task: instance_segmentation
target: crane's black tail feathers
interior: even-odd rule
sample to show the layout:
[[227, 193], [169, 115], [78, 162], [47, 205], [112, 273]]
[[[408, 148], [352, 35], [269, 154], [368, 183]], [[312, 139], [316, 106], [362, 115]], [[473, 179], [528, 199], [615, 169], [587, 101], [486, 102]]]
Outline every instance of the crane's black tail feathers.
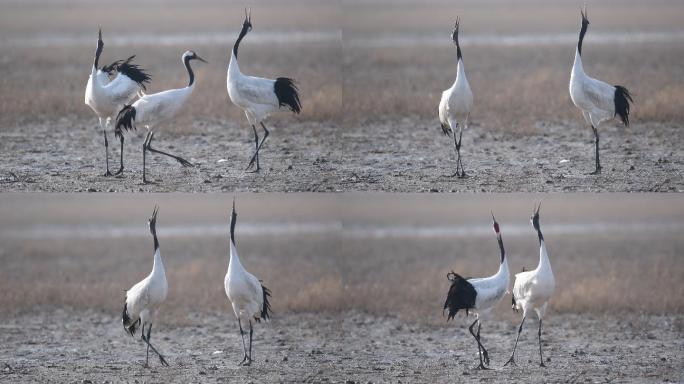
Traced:
[[443, 311], [447, 309], [449, 310], [447, 322], [455, 317], [459, 310], [464, 309], [467, 315], [469, 310], [475, 308], [475, 301], [477, 293], [473, 285], [464, 278], [455, 272], [452, 271], [447, 274], [447, 278], [451, 281], [451, 286], [444, 304]]
[[138, 65], [131, 62], [135, 57], [135, 55], [130, 57], [124, 61], [121, 61], [117, 64], [116, 69], [121, 74], [125, 75], [135, 82], [144, 90], [146, 90], [146, 83], [149, 83], [151, 79], [151, 75], [149, 74], [142, 68]]
[[124, 60], [117, 60], [108, 65], [104, 65], [101, 69], [104, 73], [105, 72], [109, 75], [111, 75], [123, 61]]
[[301, 110], [301, 104], [298, 92], [298, 87], [293, 79], [282, 77], [276, 79], [274, 86], [274, 93], [276, 94], [280, 107], [286, 106], [293, 112], [298, 114]]
[[127, 309], [127, 304], [125, 303], [123, 308], [122, 317], [122, 323], [125, 330], [128, 333], [132, 336], [134, 336], [138, 326], [140, 325], [140, 321], [139, 317], [136, 321], [130, 321], [132, 320], [129, 315]]
[[120, 137], [122, 134], [122, 128], [127, 131], [132, 129], [136, 129], [135, 126], [136, 109], [130, 105], [125, 105], [118, 114], [116, 119], [115, 130], [115, 137]]
[[615, 108], [615, 115], [618, 116], [625, 126], [629, 126], [629, 121], [630, 105], [633, 101], [632, 97], [630, 93], [624, 86], [615, 85], [615, 94], [614, 98]]
[[271, 293], [269, 289], [262, 284], [263, 298], [263, 304], [260, 318], [266, 320], [267, 320], [271, 317], [272, 313], [271, 307], [269, 299], [271, 297]]

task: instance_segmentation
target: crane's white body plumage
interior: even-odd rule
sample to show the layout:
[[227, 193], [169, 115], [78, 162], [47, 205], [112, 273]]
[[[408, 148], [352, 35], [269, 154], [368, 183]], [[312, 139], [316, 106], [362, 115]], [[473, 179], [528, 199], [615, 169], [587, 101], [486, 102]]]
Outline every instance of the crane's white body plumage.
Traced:
[[[149, 81], [150, 77], [145, 71], [135, 64], [130, 63], [135, 56], [130, 57], [126, 60], [120, 60], [98, 69], [98, 64], [104, 45], [100, 31], [99, 30], [97, 47], [94, 60], [86, 86], [84, 101], [95, 113], [98, 117], [100, 128], [103, 132], [106, 151], [106, 176], [112, 175], [109, 169], [108, 143], [106, 130], [117, 113], [127, 104], [134, 100], [140, 92], [145, 89], [145, 83]], [[121, 141], [121, 167], [117, 173], [121, 173], [123, 169], [123, 141]], [[118, 71], [114, 79], [110, 79], [110, 72]]]
[[158, 309], [165, 300], [168, 292], [168, 286], [166, 278], [165, 270], [159, 248], [156, 249], [152, 271], [147, 277], [130, 288], [126, 293], [126, 307], [133, 323], [140, 319], [142, 324], [150, 323], [154, 323], [156, 319]]
[[[259, 154], [260, 150], [269, 135], [269, 131], [263, 122], [268, 116], [284, 107], [295, 113], [300, 113], [301, 105], [297, 87], [294, 80], [284, 77], [279, 77], [275, 79], [270, 79], [246, 75], [241, 72], [237, 59], [239, 45], [242, 40], [252, 28], [251, 21], [251, 12], [245, 11], [245, 19], [241, 30], [231, 52], [227, 73], [226, 85], [229, 98], [233, 104], [243, 110], [254, 133], [255, 143], [255, 151], [246, 169], [256, 164], [255, 172], [260, 171]], [[264, 129], [264, 135], [260, 142], [256, 127], [258, 123]]]
[[161, 256], [159, 244], [156, 232], [156, 220], [159, 207], [155, 207], [153, 214], [149, 221], [150, 232], [153, 236], [154, 242], [154, 259], [152, 270], [149, 275], [126, 291], [125, 303], [123, 308], [122, 317], [122, 323], [126, 332], [134, 336], [139, 326], [141, 331], [141, 339], [147, 344], [147, 349], [145, 365], [147, 366], [149, 358], [149, 349], [151, 348], [158, 356], [162, 365], [169, 365], [164, 358], [150, 342], [152, 326], [156, 321], [159, 309], [167, 297], [168, 287], [163, 261]]
[[540, 366], [545, 366], [542, 353], [541, 341], [542, 329], [542, 323], [549, 301], [553, 294], [555, 289], [555, 280], [549, 259], [544, 238], [540, 229], [539, 214], [540, 204], [535, 210], [532, 220], [533, 227], [537, 232], [539, 243], [539, 261], [537, 267], [533, 270], [520, 272], [516, 274], [512, 293], [513, 293], [512, 304], [514, 310], [518, 311], [522, 311], [522, 319], [518, 331], [512, 355], [505, 365], [511, 364], [515, 364], [514, 357], [520, 335], [526, 318], [531, 310], [535, 311], [539, 320], [538, 336], [539, 342]]
[[237, 59], [234, 52], [232, 51], [227, 73], [227, 89], [231, 102], [243, 110], [250, 124], [255, 125], [263, 121], [271, 114], [280, 109], [278, 98], [274, 92], [275, 80], [264, 78], [245, 75], [241, 73]]
[[254, 275], [245, 270], [240, 261], [236, 247], [231, 241], [229, 266], [224, 281], [224, 286], [226, 294], [231, 303], [235, 316], [240, 319], [241, 323], [247, 324], [252, 320], [261, 319], [261, 313], [263, 309], [263, 291], [261, 283]]
[[440, 122], [449, 129], [452, 134], [455, 134], [455, 128], [459, 126], [459, 129], [467, 128], [468, 120], [473, 104], [473, 95], [465, 73], [464, 65], [462, 59], [458, 59], [457, 70], [457, 76], [452, 86], [448, 89], [443, 91], [439, 106], [439, 114]]
[[146, 152], [150, 151], [170, 157], [176, 160], [183, 166], [193, 166], [190, 162], [180, 157], [152, 148], [151, 143], [154, 137], [155, 131], [161, 123], [167, 122], [179, 114], [185, 106], [195, 87], [195, 76], [189, 61], [194, 60], [206, 61], [198, 56], [194, 51], [185, 51], [181, 58], [189, 77], [188, 86], [181, 88], [167, 90], [151, 94], [143, 94], [134, 104], [125, 106], [117, 115], [116, 132], [123, 142], [123, 130], [135, 129], [137, 124], [143, 124], [147, 130], [147, 136], [143, 145], [143, 182], [147, 183], [145, 166]]
[[515, 299], [515, 305], [517, 310], [521, 310], [524, 318], [530, 310], [534, 310], [537, 314], [539, 318], [543, 318], [549, 301], [553, 294], [555, 289], [555, 281], [548, 256], [545, 241], [541, 240], [538, 266], [533, 270], [522, 272], [515, 274], [515, 279], [512, 293]]
[[467, 281], [471, 283], [477, 292], [474, 310], [478, 317], [487, 316], [495, 306], [499, 304], [508, 291], [510, 275], [507, 256], [500, 265], [497, 273], [491, 276], [483, 278], [472, 278]]
[[[237, 220], [237, 214], [235, 210], [235, 203], [233, 200], [233, 206], [231, 216], [230, 239], [230, 256], [228, 269], [224, 279], [224, 288], [238, 322], [239, 329], [243, 344], [244, 356], [241, 364], [250, 365], [252, 361], [252, 347], [253, 323], [263, 321], [268, 321], [270, 314], [270, 305], [269, 300], [270, 294], [270, 290], [262, 285], [259, 279], [258, 279], [244, 268], [239, 257], [235, 241], [235, 228]], [[249, 348], [245, 345], [243, 324], [249, 327]]]
[[600, 174], [602, 168], [600, 164], [598, 127], [604, 122], [612, 119], [617, 116], [625, 125], [629, 125], [630, 104], [632, 100], [631, 94], [625, 87], [617, 85], [614, 86], [591, 77], [585, 73], [582, 61], [582, 45], [589, 23], [587, 18], [586, 7], [581, 13], [582, 18], [581, 27], [569, 84], [569, 90], [571, 98], [575, 106], [580, 109], [585, 120], [591, 127], [595, 137], [595, 171], [591, 174]]
[[86, 86], [85, 97], [85, 104], [89, 106], [97, 115], [100, 120], [109, 124], [109, 120], [114, 117], [124, 105], [129, 103], [137, 97], [142, 90], [139, 84], [134, 81], [124, 74], [118, 72], [114, 79], [110, 81], [109, 75], [101, 70], [93, 66]]
[[452, 135], [454, 142], [454, 150], [456, 157], [456, 172], [453, 176], [464, 177], [466, 176], [462, 163], [460, 151], [463, 131], [467, 129], [469, 117], [473, 104], [473, 94], [467, 79], [458, 37], [459, 33], [459, 25], [460, 21], [457, 18], [452, 35], [452, 39], [457, 49], [457, 72], [455, 80], [451, 87], [443, 92], [439, 104], [438, 111], [442, 132], [447, 136]]
[[135, 118], [136, 124], [142, 124], [149, 130], [156, 128], [160, 123], [167, 122], [179, 114], [194, 90], [194, 82], [192, 85], [177, 89], [173, 89], [151, 94], [145, 94], [133, 103], [132, 107], [136, 109], [136, 116]]
[[577, 49], [570, 79], [569, 88], [571, 98], [575, 106], [580, 109], [587, 123], [597, 128], [602, 122], [613, 119], [615, 115], [615, 106], [614, 99], [616, 87], [604, 82], [588, 76], [584, 71], [581, 56]]

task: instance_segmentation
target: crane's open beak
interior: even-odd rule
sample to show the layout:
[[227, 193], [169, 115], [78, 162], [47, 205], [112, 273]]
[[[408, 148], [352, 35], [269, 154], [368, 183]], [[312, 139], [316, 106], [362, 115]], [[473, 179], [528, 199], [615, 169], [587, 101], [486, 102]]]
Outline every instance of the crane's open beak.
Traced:
[[200, 57], [196, 55], [195, 57], [196, 59], [201, 61], [205, 63], [209, 63], [207, 61]]

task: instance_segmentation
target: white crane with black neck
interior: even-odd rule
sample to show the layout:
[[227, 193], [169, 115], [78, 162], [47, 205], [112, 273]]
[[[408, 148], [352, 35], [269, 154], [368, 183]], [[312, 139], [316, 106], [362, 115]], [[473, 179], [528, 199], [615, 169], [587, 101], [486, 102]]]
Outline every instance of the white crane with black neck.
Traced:
[[123, 106], [117, 117], [115, 132], [116, 137], [123, 137], [123, 130], [136, 129], [136, 124], [143, 124], [147, 129], [147, 135], [143, 144], [143, 183], [150, 183], [146, 178], [146, 152], [149, 151], [171, 157], [186, 167], [193, 166], [190, 162], [178, 156], [152, 148], [151, 143], [154, 137], [155, 131], [160, 123], [167, 122], [178, 114], [186, 103], [194, 90], [195, 84], [195, 76], [190, 63], [193, 59], [207, 63], [193, 51], [185, 51], [180, 59], [187, 71], [190, 80], [186, 88], [172, 89], [152, 94], [145, 94], [131, 105]]
[[[98, 68], [100, 56], [104, 46], [101, 29], [99, 30], [96, 50], [93, 65], [87, 83], [85, 93], [85, 102], [98, 116], [100, 128], [103, 132], [106, 152], [106, 171], [105, 176], [112, 176], [109, 167], [109, 145], [106, 130], [111, 121], [125, 104], [130, 103], [138, 94], [146, 89], [146, 84], [150, 81], [151, 77], [147, 72], [132, 62], [134, 55], [125, 60], [118, 60]], [[115, 174], [123, 173], [123, 136], [121, 136], [120, 168]], [[117, 73], [114, 79], [109, 79], [115, 72]]]
[[[483, 278], [465, 278], [452, 271], [447, 274], [447, 278], [452, 282], [444, 305], [443, 310], [449, 309], [447, 321], [454, 318], [459, 310], [465, 310], [467, 316], [470, 310], [476, 313], [476, 320], [470, 325], [469, 330], [471, 334], [475, 339], [478, 345], [479, 369], [489, 369], [484, 365], [489, 365], [489, 359], [488, 352], [482, 344], [480, 338], [480, 332], [482, 319], [488, 317], [492, 309], [500, 302], [507, 292], [509, 283], [509, 267], [499, 225], [492, 213], [493, 224], [500, 250], [500, 264], [497, 273], [491, 276]], [[476, 324], [478, 325], [476, 334], [473, 329]]]
[[599, 156], [599, 136], [598, 129], [600, 124], [605, 121], [611, 120], [617, 116], [625, 126], [629, 125], [630, 104], [633, 100], [631, 94], [625, 87], [618, 85], [614, 86], [599, 80], [590, 77], [585, 73], [582, 62], [582, 43], [589, 24], [585, 7], [581, 14], [582, 19], [578, 43], [576, 48], [575, 57], [570, 79], [569, 88], [571, 98], [576, 107], [580, 109], [586, 122], [591, 126], [595, 139], [595, 170], [590, 174], [600, 174], [602, 169]]
[[[228, 269], [224, 281], [224, 286], [226, 294], [232, 305], [233, 310], [238, 321], [239, 331], [242, 340], [244, 355], [241, 365], [252, 365], [252, 350], [253, 322], [268, 321], [271, 315], [270, 298], [271, 294], [270, 290], [262, 284], [260, 280], [250, 273], [243, 267], [237, 252], [235, 237], [235, 229], [237, 218], [235, 207], [235, 200], [233, 200], [230, 229], [230, 257]], [[246, 346], [244, 338], [245, 332], [242, 327], [243, 323], [249, 325], [249, 347]]]
[[525, 320], [530, 310], [534, 310], [538, 316], [539, 322], [538, 334], [539, 344], [540, 366], [545, 367], [542, 352], [541, 340], [542, 330], [542, 322], [549, 300], [553, 294], [555, 289], [555, 281], [554, 276], [548, 256], [545, 242], [540, 227], [539, 217], [540, 203], [534, 211], [534, 215], [531, 219], [532, 224], [537, 233], [539, 242], [539, 259], [538, 266], [533, 270], [520, 272], [516, 274], [513, 288], [512, 307], [515, 311], [522, 310], [522, 319], [518, 331], [513, 351], [509, 359], [504, 365], [512, 364], [515, 365], [514, 357], [520, 335]]
[[[156, 220], [159, 206], [155, 206], [152, 216], [149, 220], [149, 228], [154, 240], [154, 260], [151, 273], [144, 279], [136, 284], [126, 292], [126, 297], [122, 315], [122, 321], [125, 331], [134, 336], [139, 326], [141, 329], [141, 338], [147, 346], [145, 366], [148, 366], [149, 354], [151, 348], [158, 356], [162, 365], [169, 366], [165, 359], [151, 343], [151, 333], [152, 327], [156, 319], [159, 308], [166, 298], [168, 289], [164, 266], [160, 252], [159, 243], [156, 232]], [[147, 326], [147, 333], [144, 332]]]
[[[454, 150], [456, 157], [456, 172], [453, 176], [461, 178], [466, 176], [463, 166], [460, 153], [463, 129], [468, 127], [468, 121], [473, 104], [473, 95], [466, 77], [462, 55], [459, 40], [459, 32], [460, 20], [457, 18], [452, 34], [452, 38], [457, 50], [457, 74], [453, 85], [442, 93], [438, 111], [442, 130], [445, 136], [453, 135], [454, 145]], [[456, 132], [456, 128], [458, 128], [458, 138]]]
[[[255, 152], [245, 170], [256, 164], [255, 172], [259, 172], [260, 168], [259, 159], [259, 152], [270, 133], [263, 122], [269, 115], [284, 108], [298, 114], [301, 110], [301, 105], [298, 89], [294, 80], [286, 77], [279, 77], [275, 80], [271, 79], [249, 76], [242, 74], [239, 67], [237, 58], [239, 44], [248, 32], [252, 30], [251, 17], [251, 8], [249, 12], [245, 9], [245, 19], [240, 33], [233, 47], [227, 72], [227, 88], [230, 100], [245, 112], [246, 117], [254, 132]], [[260, 124], [264, 132], [263, 138], [259, 141], [256, 125]]]

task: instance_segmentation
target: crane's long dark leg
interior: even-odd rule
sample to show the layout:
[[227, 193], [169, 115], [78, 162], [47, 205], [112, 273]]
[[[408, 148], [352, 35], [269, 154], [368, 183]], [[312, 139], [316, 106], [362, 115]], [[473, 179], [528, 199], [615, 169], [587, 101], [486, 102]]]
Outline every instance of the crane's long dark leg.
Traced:
[[108, 140], [106, 131], [106, 127], [105, 129], [103, 129], [106, 158], [106, 173], [103, 175], [107, 177], [112, 176], [112, 173], [110, 172], [109, 165], [109, 153], [108, 149], [109, 145], [108, 144]]
[[454, 130], [452, 130], [453, 134], [454, 144], [454, 150], [456, 158], [456, 165], [457, 165], [456, 169], [456, 173], [453, 174], [452, 177], [455, 176], [460, 177], [460, 171], [459, 173], [461, 163], [460, 150], [460, 144], [461, 146], [460, 140], [457, 140], [456, 134]]
[[539, 320], [539, 324], [538, 335], [539, 342], [540, 362], [540, 366], [542, 367], [546, 367], [544, 363], [543, 357], [542, 355], [541, 334], [542, 336], [542, 319], [540, 316]]
[[[155, 347], [151, 345], [150, 339], [151, 335], [152, 323], [150, 323], [148, 327], [148, 330], [146, 338], [144, 332], [144, 328], [143, 326], [142, 334], [142, 338], [145, 342], [147, 344], [148, 350], [148, 355], [149, 353], [149, 349], [152, 349], [158, 356], [162, 365], [166, 366], [170, 366], [169, 365], [163, 356], [159, 353]], [[147, 364], [147, 359], [146, 361], [146, 366]]]
[[152, 152], [164, 155], [172, 158], [179, 162], [182, 166], [187, 167], [193, 166], [193, 164], [186, 160], [178, 156], [170, 154], [166, 152], [155, 149], [151, 147], [151, 143], [153, 140], [155, 132], [151, 131], [151, 134], [148, 141], [147, 142], [147, 150], [148, 150]]
[[514, 356], [517, 346], [521, 331], [522, 331], [523, 326], [526, 316], [523, 316], [522, 320], [519, 327], [513, 351], [511, 356], [508, 361], [503, 365], [506, 366], [509, 364], [516, 365], [515, 361], [514, 360]]
[[479, 344], [481, 347], [485, 365], [489, 365], [490, 361], [488, 356], [488, 352], [485, 348], [483, 344], [481, 344], [480, 333], [481, 326], [481, 322], [479, 320], [478, 322], [477, 339], [480, 344]]
[[[118, 134], [120, 141], [120, 167], [118, 171], [113, 174], [118, 175], [119, 175], [123, 173], [124, 167], [123, 161], [124, 145], [124, 137], [122, 132], [118, 133]], [[117, 136], [117, 134], [114, 135]]]
[[479, 319], [477, 319], [470, 325], [469, 330], [471, 334], [475, 339], [477, 343], [478, 347], [478, 354], [480, 363], [478, 367], [477, 368], [483, 370], [488, 369], [490, 368], [485, 367], [483, 363], [483, 358], [482, 349], [485, 349], [484, 348], [481, 344], [478, 336], [477, 336], [473, 330], [474, 326], [479, 322]]
[[147, 135], [143, 144], [143, 184], [146, 184], [150, 183], [146, 178], [146, 152], [148, 143], [148, 139], [149, 141], [151, 135], [151, 131], [148, 131]]
[[243, 365], [248, 360], [247, 349], [245, 342], [244, 337], [245, 332], [243, 330], [241, 326], [241, 322], [239, 316], [238, 318], [239, 330], [242, 341], [244, 356], [243, 360], [241, 361], [239, 365]]
[[254, 163], [256, 158], [256, 164], [257, 166], [255, 171], [253, 172], [259, 172], [260, 169], [259, 164], [258, 152], [259, 144], [259, 139], [256, 127], [253, 123], [252, 125], [253, 131], [254, 132], [255, 148], [255, 152], [246, 168], [246, 170], [250, 168]]
[[249, 355], [248, 362], [244, 365], [251, 365], [252, 361], [252, 349], [253, 329], [252, 322], [250, 319], [249, 324], [250, 328], [249, 335]]
[[256, 172], [258, 172], [260, 168], [259, 166], [258, 159], [258, 155], [260, 150], [270, 133], [262, 122], [260, 124], [262, 127], [264, 131], [264, 136], [263, 136], [261, 141], [257, 147], [255, 155], [252, 158], [248, 167], [248, 168], [254, 163], [255, 159], [257, 163], [257, 168]]
[[592, 128], [595, 138], [595, 171], [589, 174], [597, 175], [595, 174], [600, 174], [602, 168], [600, 164], [599, 151], [599, 136], [598, 129], [592, 125], [591, 128]]

